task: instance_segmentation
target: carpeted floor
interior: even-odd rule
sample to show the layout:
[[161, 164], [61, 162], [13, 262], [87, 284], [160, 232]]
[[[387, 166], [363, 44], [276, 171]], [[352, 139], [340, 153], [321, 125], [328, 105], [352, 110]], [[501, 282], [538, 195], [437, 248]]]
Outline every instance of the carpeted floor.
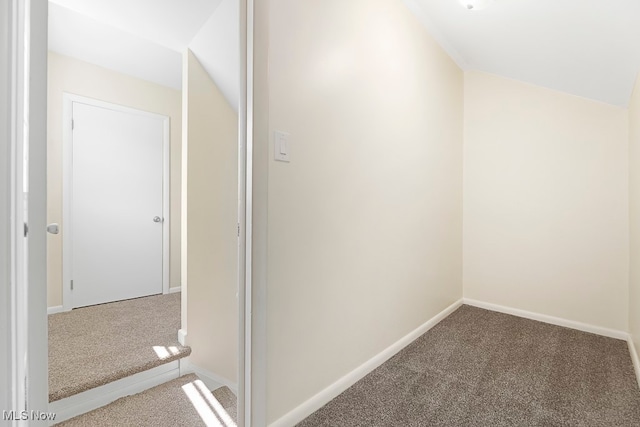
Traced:
[[49, 316], [49, 401], [53, 402], [87, 390], [172, 361], [189, 355], [192, 350], [188, 347], [181, 347], [177, 341], [177, 333], [180, 326], [180, 293], [153, 296], [82, 308]]
[[468, 306], [463, 306], [391, 359], [302, 422], [299, 427], [324, 426], [617, 426], [640, 426], [640, 393], [626, 342]]
[[237, 423], [237, 397], [232, 391], [232, 390], [225, 386], [212, 391], [213, 395], [235, 422]]
[[236, 403], [235, 396], [226, 386], [211, 393], [193, 373], [155, 387], [138, 394], [119, 399], [108, 405], [58, 424], [61, 427], [105, 427], [124, 426], [147, 427], [172, 427], [183, 426], [187, 427], [212, 426], [236, 427]]

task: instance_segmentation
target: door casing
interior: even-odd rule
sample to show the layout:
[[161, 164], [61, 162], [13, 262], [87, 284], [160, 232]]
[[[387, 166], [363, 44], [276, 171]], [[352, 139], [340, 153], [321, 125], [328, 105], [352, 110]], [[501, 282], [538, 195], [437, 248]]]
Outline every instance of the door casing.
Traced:
[[76, 102], [127, 113], [132, 113], [150, 117], [159, 118], [163, 121], [163, 180], [162, 184], [163, 192], [162, 212], [164, 220], [162, 224], [163, 230], [162, 249], [163, 257], [162, 286], [163, 294], [169, 293], [170, 240], [170, 123], [168, 117], [120, 105], [68, 93], [63, 93], [63, 100], [63, 221], [62, 225], [63, 243], [63, 311], [70, 311], [73, 307], [73, 294], [71, 290], [72, 270], [72, 237], [73, 233], [71, 217], [72, 197], [72, 163], [73, 159], [72, 140], [72, 104]]
[[[3, 268], [0, 274], [0, 287], [4, 298], [0, 298], [0, 327], [4, 345], [0, 351], [0, 377], [3, 381], [3, 391], [0, 395], [0, 402], [5, 410], [47, 411], [48, 404], [46, 284], [46, 142], [47, 58], [47, 21], [48, 4], [46, 0], [8, 0], [0, 4], [0, 20], [4, 25], [0, 39], [0, 55], [3, 65], [0, 74], [1, 96], [0, 121], [2, 128], [0, 145], [3, 156], [0, 161], [0, 263]], [[14, 421], [9, 425], [44, 425], [43, 421]]]
[[[238, 404], [239, 410], [239, 427], [266, 424], [266, 396], [263, 383], [259, 389], [254, 391], [252, 376], [265, 377], [266, 357], [265, 330], [252, 331], [252, 310], [265, 312], [266, 302], [262, 300], [252, 301], [253, 294], [251, 245], [254, 239], [251, 228], [253, 191], [252, 180], [253, 131], [252, 126], [253, 94], [253, 52], [254, 0], [240, 0], [241, 18], [242, 80], [241, 126], [244, 132], [239, 142], [240, 158], [246, 168], [245, 185], [240, 188], [239, 210], [247, 215], [241, 215], [241, 229], [240, 250], [243, 254], [239, 297], [240, 335], [239, 339], [240, 353], [239, 368], [242, 381], [239, 388]], [[31, 60], [31, 79], [35, 83], [25, 101], [32, 104], [31, 111], [33, 128], [41, 127], [38, 132], [39, 144], [31, 146], [32, 152], [42, 158], [35, 164], [29, 164], [41, 177], [46, 177], [46, 136], [47, 60], [47, 24], [48, 2], [44, 0], [11, 0], [2, 4], [0, 14], [20, 4], [29, 5], [29, 14], [25, 21], [11, 20], [7, 29], [12, 34], [30, 34]], [[29, 374], [25, 380], [29, 393], [25, 396], [30, 408], [44, 410], [48, 401], [47, 348], [46, 280], [42, 280], [30, 286], [29, 305], [17, 308], [14, 301], [5, 301], [11, 309], [19, 308], [22, 315], [30, 317], [28, 324], [18, 325], [10, 319], [1, 318], [0, 327], [8, 326], [11, 331], [18, 329], [28, 338], [29, 350]], [[44, 277], [46, 273], [45, 251], [46, 241], [43, 218], [38, 218], [37, 225], [42, 226], [42, 230], [33, 230], [41, 237], [32, 249], [39, 252], [32, 267], [40, 269], [39, 276]], [[13, 67], [17, 66], [10, 46], [0, 45], [0, 57], [9, 58], [9, 64]], [[9, 232], [13, 231], [8, 216], [0, 215], [0, 227]], [[19, 398], [20, 390], [12, 386], [4, 397], [12, 401]], [[16, 349], [10, 342], [1, 352], [10, 359]], [[8, 368], [8, 372], [19, 366], [8, 361], [8, 366], [3, 365], [0, 369]], [[40, 202], [46, 201], [46, 193], [42, 191], [38, 194]], [[0, 161], [0, 170], [4, 175], [6, 164]], [[254, 416], [253, 407], [258, 407], [259, 416]], [[11, 213], [11, 206], [6, 206], [5, 214]], [[0, 277], [0, 285], [5, 285], [4, 277]], [[253, 341], [261, 343], [254, 347]], [[47, 212], [43, 208], [41, 217]], [[16, 113], [11, 105], [11, 113]], [[256, 369], [251, 370], [255, 362]]]

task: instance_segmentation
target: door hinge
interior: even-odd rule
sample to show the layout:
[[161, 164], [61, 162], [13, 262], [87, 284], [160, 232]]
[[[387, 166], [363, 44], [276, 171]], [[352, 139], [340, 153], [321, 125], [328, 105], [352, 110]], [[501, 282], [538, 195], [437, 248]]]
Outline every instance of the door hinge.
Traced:
[[73, 119], [71, 121], [72, 129], [73, 131], [75, 127], [75, 123]]
[[24, 237], [27, 237], [28, 235], [29, 227], [28, 229], [28, 224], [26, 223], [24, 223]]
[[72, 279], [70, 282], [70, 287], [72, 291], [74, 288], [74, 282]]
[[240, 225], [238, 222], [237, 227], [237, 236], [240, 237]]

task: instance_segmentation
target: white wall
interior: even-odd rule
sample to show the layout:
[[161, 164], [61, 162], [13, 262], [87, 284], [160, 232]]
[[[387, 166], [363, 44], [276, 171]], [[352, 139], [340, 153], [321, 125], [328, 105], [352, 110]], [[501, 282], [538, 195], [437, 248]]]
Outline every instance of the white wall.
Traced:
[[640, 73], [635, 83], [635, 88], [629, 104], [629, 166], [630, 186], [629, 190], [630, 198], [630, 246], [629, 321], [629, 327], [636, 349], [640, 355]]
[[267, 372], [268, 420], [274, 421], [406, 335], [461, 297], [463, 74], [399, 0], [317, 0], [313, 1], [271, 0], [269, 42], [269, 109], [270, 131], [281, 130], [291, 133], [291, 163], [270, 162], [268, 177], [268, 255]]
[[62, 306], [62, 245], [64, 229], [62, 218], [62, 95], [66, 92], [164, 115], [170, 116], [171, 160], [171, 181], [170, 196], [171, 200], [170, 271], [170, 287], [180, 286], [180, 274], [181, 262], [180, 257], [181, 211], [180, 207], [181, 193], [181, 91], [155, 84], [49, 51], [48, 144], [48, 207], [47, 222], [61, 224], [61, 232], [57, 235], [48, 235], [48, 307]]
[[186, 193], [183, 202], [184, 236], [183, 249], [184, 271], [183, 282], [186, 292], [183, 296], [183, 304], [186, 298], [186, 320], [187, 344], [192, 347], [191, 362], [198, 367], [213, 373], [229, 384], [237, 381], [238, 359], [238, 301], [236, 296], [238, 280], [237, 260], [238, 182], [237, 160], [238, 146], [238, 116], [193, 54], [187, 50], [183, 75], [184, 109], [183, 119], [185, 124], [183, 169]]
[[212, 78], [227, 101], [237, 113], [240, 94], [240, 33], [239, 0], [222, 0], [210, 17], [189, 44], [189, 48]]
[[479, 72], [466, 72], [465, 78], [464, 209], [464, 296], [469, 298], [622, 331], [628, 330], [628, 301], [629, 219], [627, 110]]

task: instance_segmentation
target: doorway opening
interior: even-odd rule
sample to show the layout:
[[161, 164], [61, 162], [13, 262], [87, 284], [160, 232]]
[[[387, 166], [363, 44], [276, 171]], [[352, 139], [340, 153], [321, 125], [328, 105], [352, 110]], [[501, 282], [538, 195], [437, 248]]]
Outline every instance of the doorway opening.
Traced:
[[[131, 8], [129, 2], [49, 0], [49, 49], [48, 202], [47, 213], [48, 233], [49, 401], [60, 422], [105, 406], [120, 397], [138, 393], [152, 393], [156, 387], [173, 387], [179, 396], [186, 396], [195, 417], [206, 418], [186, 390], [201, 383], [208, 392], [200, 391], [217, 418], [236, 422], [236, 396], [240, 380], [238, 279], [240, 275], [239, 240], [239, 148], [239, 1], [227, 0], [186, 4], [142, 2]], [[186, 375], [197, 375], [187, 383], [183, 381]]]

